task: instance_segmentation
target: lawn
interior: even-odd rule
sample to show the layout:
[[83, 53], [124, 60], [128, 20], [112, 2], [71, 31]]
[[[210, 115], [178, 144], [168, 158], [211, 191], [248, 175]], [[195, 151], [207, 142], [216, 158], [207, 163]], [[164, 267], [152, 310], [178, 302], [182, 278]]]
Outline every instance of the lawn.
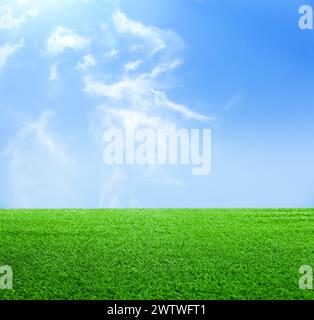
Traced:
[[0, 211], [0, 265], [10, 265], [14, 271], [14, 291], [0, 290], [0, 299], [193, 299], [314, 299], [314, 291], [299, 290], [298, 283], [300, 275], [298, 271], [301, 265], [314, 265], [314, 210], [309, 209], [281, 210], [247, 210], [37, 210], [8, 210]]

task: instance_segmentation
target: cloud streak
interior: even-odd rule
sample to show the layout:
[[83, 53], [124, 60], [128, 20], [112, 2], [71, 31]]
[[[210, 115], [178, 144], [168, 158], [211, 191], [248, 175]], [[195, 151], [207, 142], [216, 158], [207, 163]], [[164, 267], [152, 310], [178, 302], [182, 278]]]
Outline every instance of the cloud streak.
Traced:
[[20, 124], [17, 133], [9, 141], [7, 148], [4, 153], [9, 158], [9, 167], [10, 183], [8, 187], [13, 206], [19, 208], [33, 208], [63, 206], [78, 204], [76, 197], [72, 187], [69, 183], [69, 174], [74, 166], [74, 162], [68, 155], [61, 144], [49, 128], [54, 116], [54, 112], [45, 109], [37, 120], [23, 120]]
[[151, 54], [154, 54], [166, 47], [166, 44], [162, 36], [162, 31], [154, 27], [148, 26], [143, 25], [142, 23], [131, 20], [123, 13], [118, 10], [114, 13], [113, 18], [117, 31], [121, 33], [129, 34], [136, 37], [141, 38], [147, 42], [150, 46]]
[[24, 41], [22, 38], [19, 42], [15, 43], [8, 43], [0, 47], [0, 71], [4, 68], [8, 61], [11, 56], [12, 56], [20, 49], [24, 46]]
[[62, 147], [60, 143], [54, 138], [52, 133], [49, 132], [48, 128], [49, 124], [55, 115], [53, 111], [49, 110], [43, 111], [38, 120], [33, 121], [33, 120], [26, 121], [22, 123], [15, 137], [10, 141], [7, 149], [4, 154], [13, 156], [13, 160], [15, 163], [18, 158], [19, 148], [20, 143], [31, 137], [37, 140], [41, 147], [46, 151], [53, 157], [65, 165], [69, 165], [73, 164], [72, 160], [67, 156]]

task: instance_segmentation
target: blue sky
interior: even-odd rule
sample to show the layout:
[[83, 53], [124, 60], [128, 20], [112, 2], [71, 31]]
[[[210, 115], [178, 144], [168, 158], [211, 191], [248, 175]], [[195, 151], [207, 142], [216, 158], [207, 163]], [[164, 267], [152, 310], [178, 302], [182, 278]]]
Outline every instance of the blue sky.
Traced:
[[[299, 6], [312, 1], [262, 0], [251, 1], [203, 0], [66, 0], [62, 1], [18, 0], [2, 0], [0, 8], [0, 208], [50, 207], [253, 207], [313, 207], [314, 203], [314, 63], [314, 31], [298, 29]], [[116, 120], [118, 110], [119, 121], [126, 121], [130, 115], [138, 115], [143, 122], [157, 121], [153, 125], [167, 124], [190, 128], [211, 128], [213, 137], [213, 167], [210, 176], [193, 177], [188, 167], [107, 167], [102, 160], [102, 134], [107, 125]], [[159, 103], [151, 93], [152, 89], [158, 92]]]

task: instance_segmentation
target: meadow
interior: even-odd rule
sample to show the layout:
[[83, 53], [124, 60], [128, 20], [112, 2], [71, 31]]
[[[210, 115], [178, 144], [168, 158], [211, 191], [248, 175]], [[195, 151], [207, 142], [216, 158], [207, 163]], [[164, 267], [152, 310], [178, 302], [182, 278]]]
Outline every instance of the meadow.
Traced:
[[0, 299], [30, 299], [34, 300], [59, 299], [103, 299], [107, 300], [134, 299], [198, 299], [255, 299], [314, 299], [314, 290], [300, 290], [298, 283], [301, 276], [298, 271], [301, 265], [314, 265], [314, 209], [232, 210], [217, 209], [201, 210], [135, 210], [0, 210], [0, 265], [10, 265], [14, 272], [14, 290], [0, 290]]

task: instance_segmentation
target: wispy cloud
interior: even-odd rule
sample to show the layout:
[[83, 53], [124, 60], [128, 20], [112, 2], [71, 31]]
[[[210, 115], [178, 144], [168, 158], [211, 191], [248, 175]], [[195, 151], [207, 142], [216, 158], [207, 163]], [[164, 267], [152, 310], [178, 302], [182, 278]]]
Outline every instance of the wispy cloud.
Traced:
[[[167, 92], [160, 89], [163, 81], [158, 79], [163, 75], [171, 72], [183, 64], [183, 59], [176, 57], [172, 57], [173, 52], [177, 52], [183, 48], [184, 44], [179, 35], [172, 31], [164, 30], [151, 26], [147, 26], [139, 22], [129, 19], [123, 12], [116, 10], [113, 15], [113, 19], [115, 27], [119, 34], [124, 33], [133, 40], [140, 37], [144, 42], [143, 46], [148, 49], [142, 52], [137, 59], [126, 62], [123, 67], [127, 74], [122, 74], [119, 80], [112, 83], [108, 83], [101, 81], [90, 75], [84, 78], [84, 91], [88, 94], [107, 98], [110, 105], [114, 104], [116, 108], [124, 108], [126, 106], [133, 111], [140, 111], [149, 114], [156, 114], [167, 116], [167, 111], [178, 113], [185, 118], [194, 120], [203, 121], [211, 120], [212, 118], [194, 111], [182, 104], [171, 100]], [[162, 50], [164, 54], [158, 57], [151, 67], [150, 55]], [[150, 72], [137, 72], [140, 66], [144, 69], [151, 68]], [[168, 41], [171, 39], [176, 39], [176, 41]]]
[[48, 129], [49, 124], [55, 115], [53, 111], [49, 110], [43, 111], [38, 120], [30, 120], [22, 122], [22, 123], [17, 133], [14, 138], [10, 140], [7, 150], [6, 149], [5, 154], [13, 156], [14, 161], [18, 158], [17, 155], [19, 152], [19, 144], [29, 137], [36, 139], [36, 140], [44, 150], [46, 150], [53, 157], [64, 164], [69, 165], [73, 163], [63, 150], [63, 148], [53, 135]]
[[22, 38], [19, 42], [15, 43], [8, 43], [0, 47], [0, 72], [2, 68], [4, 68], [9, 58], [13, 55], [21, 48], [24, 46], [24, 41]]
[[49, 79], [51, 82], [57, 80], [59, 76], [58, 75], [58, 70], [57, 63], [53, 64], [50, 68], [50, 72]]
[[103, 57], [106, 59], [110, 59], [117, 58], [119, 55], [119, 50], [115, 49], [113, 49], [109, 51], [104, 53]]
[[111, 84], [106, 84], [89, 77], [84, 78], [85, 92], [92, 95], [97, 95], [111, 99], [122, 106], [126, 106], [127, 105], [134, 110], [141, 110], [150, 113], [152, 112], [159, 113], [166, 110], [175, 112], [180, 114], [186, 118], [201, 121], [211, 120], [212, 118], [198, 113], [181, 104], [176, 103], [169, 98], [166, 92], [158, 90], [155, 87], [151, 77], [145, 74], [132, 78], [128, 76], [124, 78], [119, 82]]
[[12, 29], [20, 27], [23, 24], [30, 18], [32, 18], [38, 16], [40, 10], [36, 9], [31, 9], [24, 12], [19, 16], [15, 18], [13, 10], [10, 6], [6, 5], [2, 5], [1, 7], [0, 5], [0, 29]]
[[173, 70], [179, 67], [183, 64], [183, 60], [178, 58], [174, 59], [174, 60], [159, 64], [155, 67], [153, 69], [150, 75], [151, 78], [156, 78], [162, 75], [163, 74]]
[[127, 71], [133, 71], [137, 70], [142, 63], [143, 62], [139, 59], [137, 59], [137, 60], [129, 62], [124, 65], [124, 69]]
[[9, 141], [7, 148], [4, 153], [9, 158], [9, 165], [10, 183], [9, 187], [12, 204], [16, 207], [54, 207], [56, 203], [65, 205], [71, 203], [76, 196], [67, 180], [70, 170], [74, 166], [74, 162], [65, 151], [63, 147], [49, 127], [54, 116], [54, 112], [45, 109], [37, 120], [23, 119], [20, 124], [17, 133]]
[[90, 39], [83, 37], [78, 34], [73, 30], [62, 26], [58, 26], [54, 32], [48, 37], [47, 42], [47, 52], [52, 55], [56, 56], [62, 53], [67, 49], [80, 50], [90, 45], [91, 41]]
[[[123, 34], [130, 35], [136, 38], [142, 39], [145, 43], [150, 55], [153, 55], [167, 48], [167, 46], [169, 51], [169, 44], [172, 43], [178, 47], [183, 46], [183, 42], [181, 38], [174, 32], [170, 30], [164, 30], [151, 26], [147, 26], [139, 22], [130, 19], [121, 11], [117, 10], [113, 16], [114, 23], [118, 33]], [[135, 48], [133, 45], [133, 49]]]
[[97, 64], [97, 63], [93, 55], [92, 54], [88, 54], [83, 57], [82, 61], [79, 62], [76, 67], [77, 69], [82, 71], [87, 69], [91, 67], [95, 67]]
[[226, 112], [231, 110], [236, 107], [243, 102], [244, 97], [243, 94], [238, 94], [231, 96], [229, 99], [222, 108], [223, 109], [221, 110]]
[[163, 38], [162, 38], [160, 30], [154, 27], [146, 26], [139, 22], [133, 21], [127, 18], [125, 14], [118, 10], [117, 10], [113, 16], [114, 22], [118, 32], [122, 33], [126, 33], [143, 39], [151, 44], [151, 54], [155, 53], [165, 48], [166, 46]]

